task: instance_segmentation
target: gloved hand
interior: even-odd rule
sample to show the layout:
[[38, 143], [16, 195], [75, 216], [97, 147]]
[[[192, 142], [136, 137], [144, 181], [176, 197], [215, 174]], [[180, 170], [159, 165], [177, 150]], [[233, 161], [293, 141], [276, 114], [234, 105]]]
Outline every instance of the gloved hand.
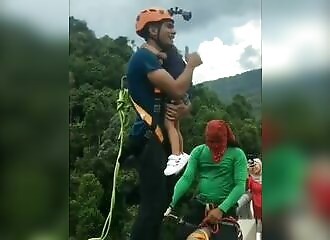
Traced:
[[172, 211], [172, 207], [170, 206], [169, 206], [164, 214], [164, 217], [168, 216]]

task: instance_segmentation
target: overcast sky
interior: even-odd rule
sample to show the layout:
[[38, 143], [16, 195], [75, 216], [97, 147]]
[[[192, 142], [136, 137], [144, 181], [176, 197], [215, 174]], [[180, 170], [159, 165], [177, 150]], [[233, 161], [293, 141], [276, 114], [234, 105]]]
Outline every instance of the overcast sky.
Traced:
[[[177, 32], [176, 45], [183, 50], [185, 45], [189, 46], [191, 51], [199, 51], [205, 63], [197, 69], [194, 75], [194, 83], [232, 75], [252, 69], [259, 68], [261, 64], [261, 31], [262, 33], [262, 64], [265, 74], [284, 74], [288, 72], [305, 70], [309, 68], [328, 68], [330, 59], [329, 54], [329, 44], [330, 0], [276, 0], [278, 1], [264, 0], [261, 6], [261, 0], [204, 0], [200, 1], [174, 0], [70, 0], [70, 4], [67, 0], [3, 0], [0, 6], [0, 17], [10, 18], [28, 24], [50, 36], [68, 36], [68, 18], [70, 6], [70, 15], [87, 22], [88, 26], [100, 37], [106, 34], [113, 38], [120, 36], [126, 36], [140, 44], [141, 40], [136, 35], [134, 29], [136, 15], [142, 9], [150, 7], [161, 7], [168, 8], [178, 6], [193, 12], [193, 19], [189, 22], [184, 22], [180, 16], [175, 16]], [[261, 12], [262, 14], [262, 28], [261, 25]]]
[[261, 26], [261, 0], [211, 0], [197, 1], [175, 0], [170, 1], [166, 0], [141, 0], [137, 1], [111, 0], [70, 0], [70, 15], [87, 22], [88, 26], [100, 37], [106, 34], [113, 38], [120, 36], [126, 36], [141, 45], [142, 41], [135, 33], [135, 20], [139, 11], [145, 8], [154, 7], [159, 7], [168, 8], [177, 6], [187, 10], [192, 11], [193, 16], [190, 22], [184, 21], [181, 16], [175, 16], [177, 36], [175, 42], [178, 48], [184, 50], [185, 45], [189, 46], [190, 51], [198, 51], [201, 55], [204, 63], [195, 72], [193, 80], [195, 83], [233, 75], [252, 69], [260, 68], [261, 64], [261, 35], [260, 30]]

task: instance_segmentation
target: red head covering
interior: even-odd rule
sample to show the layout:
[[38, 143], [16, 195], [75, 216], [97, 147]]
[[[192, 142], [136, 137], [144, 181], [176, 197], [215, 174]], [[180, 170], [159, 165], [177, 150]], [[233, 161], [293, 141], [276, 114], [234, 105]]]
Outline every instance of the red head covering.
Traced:
[[268, 118], [264, 117], [262, 121], [262, 148], [263, 150], [267, 150], [275, 145], [279, 142], [280, 138], [280, 127], [278, 122], [271, 120]]
[[228, 142], [233, 141], [235, 141], [235, 137], [232, 132], [231, 128], [229, 126], [225, 121], [221, 120], [212, 120], [207, 123], [205, 134], [206, 141], [206, 145], [210, 148], [211, 151], [213, 156], [213, 160], [216, 162], [219, 162], [223, 156], [227, 148]]

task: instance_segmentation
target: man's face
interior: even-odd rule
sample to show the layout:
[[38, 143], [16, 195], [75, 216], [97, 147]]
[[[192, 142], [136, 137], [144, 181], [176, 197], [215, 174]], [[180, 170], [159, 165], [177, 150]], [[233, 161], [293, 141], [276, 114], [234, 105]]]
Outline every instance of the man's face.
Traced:
[[174, 26], [174, 22], [171, 21], [167, 21], [163, 23], [160, 28], [159, 39], [162, 44], [167, 45], [172, 45], [174, 44], [174, 40], [176, 32]]

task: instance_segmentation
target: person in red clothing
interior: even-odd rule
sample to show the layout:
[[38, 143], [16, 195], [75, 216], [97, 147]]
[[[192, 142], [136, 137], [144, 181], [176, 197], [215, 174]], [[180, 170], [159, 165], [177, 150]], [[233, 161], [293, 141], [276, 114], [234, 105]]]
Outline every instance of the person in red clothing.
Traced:
[[330, 222], [330, 173], [329, 175], [330, 169], [330, 164], [327, 158], [318, 159], [313, 163], [312, 168], [307, 179], [307, 191], [309, 195], [309, 198], [311, 202], [311, 206], [315, 214], [328, 225]]
[[259, 158], [255, 158], [251, 160], [249, 160], [249, 174], [248, 185], [248, 189], [252, 195], [253, 214], [256, 221], [257, 229], [257, 234], [261, 234], [262, 210], [262, 163], [260, 159]]

